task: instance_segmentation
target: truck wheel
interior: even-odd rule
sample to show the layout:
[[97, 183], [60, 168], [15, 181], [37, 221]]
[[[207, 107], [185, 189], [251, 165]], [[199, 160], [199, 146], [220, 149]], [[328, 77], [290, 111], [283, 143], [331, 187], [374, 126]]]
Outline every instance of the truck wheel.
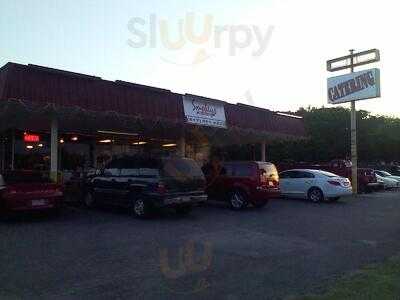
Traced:
[[321, 189], [314, 187], [315, 188], [311, 188], [308, 193], [308, 198], [311, 202], [316, 203], [322, 202], [324, 200], [324, 196], [322, 191], [321, 190]]
[[248, 202], [247, 197], [245, 193], [239, 190], [235, 190], [231, 192], [229, 199], [230, 204], [232, 209], [235, 210], [241, 210], [248, 206]]
[[180, 215], [188, 215], [192, 210], [192, 206], [180, 206], [175, 209], [176, 213]]
[[150, 208], [148, 203], [144, 200], [140, 198], [139, 199], [135, 199], [133, 203], [133, 212], [136, 217], [141, 218], [145, 218], [149, 216], [150, 212]]

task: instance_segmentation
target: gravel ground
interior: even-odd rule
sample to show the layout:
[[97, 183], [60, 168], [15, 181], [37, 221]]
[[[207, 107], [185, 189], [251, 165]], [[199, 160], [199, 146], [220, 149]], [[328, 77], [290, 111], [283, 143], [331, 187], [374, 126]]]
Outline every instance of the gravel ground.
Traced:
[[251, 209], [241, 212], [233, 212], [221, 203], [195, 209], [188, 217], [180, 217], [168, 212], [157, 215], [149, 220], [139, 220], [132, 217], [125, 211], [120, 209], [102, 208], [91, 211], [78, 207], [67, 207], [61, 215], [26, 215], [0, 222], [0, 299], [193, 299], [283, 299], [321, 291], [335, 279], [368, 264], [382, 261], [400, 252], [400, 192], [390, 192], [362, 195], [355, 199], [350, 198], [334, 204], [314, 204], [299, 200], [275, 200], [266, 208], [259, 210]]

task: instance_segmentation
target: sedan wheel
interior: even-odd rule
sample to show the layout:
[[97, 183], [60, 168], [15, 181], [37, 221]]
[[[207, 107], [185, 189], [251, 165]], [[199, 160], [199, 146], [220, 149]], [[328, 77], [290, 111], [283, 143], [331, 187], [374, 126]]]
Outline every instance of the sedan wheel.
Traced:
[[308, 199], [313, 202], [316, 203], [322, 202], [324, 200], [324, 196], [322, 191], [318, 188], [312, 188], [308, 193]]
[[230, 202], [232, 209], [236, 210], [240, 210], [246, 207], [248, 204], [246, 197], [244, 193], [240, 191], [234, 191], [233, 193], [232, 191], [230, 198]]

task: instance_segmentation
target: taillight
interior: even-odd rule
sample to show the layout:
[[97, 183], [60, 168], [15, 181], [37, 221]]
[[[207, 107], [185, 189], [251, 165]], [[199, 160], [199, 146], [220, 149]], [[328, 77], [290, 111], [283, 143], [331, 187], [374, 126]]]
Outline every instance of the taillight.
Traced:
[[156, 191], [157, 193], [162, 195], [166, 193], [166, 188], [164, 184], [165, 183], [159, 182], [156, 188]]
[[258, 172], [261, 184], [262, 183], [266, 183], [267, 181], [265, 174], [265, 170], [261, 169], [259, 169]]
[[57, 196], [62, 196], [63, 194], [63, 192], [61, 188], [56, 188], [54, 191], [54, 195]]
[[335, 186], [340, 186], [341, 185], [340, 182], [331, 180], [328, 180], [328, 183]]

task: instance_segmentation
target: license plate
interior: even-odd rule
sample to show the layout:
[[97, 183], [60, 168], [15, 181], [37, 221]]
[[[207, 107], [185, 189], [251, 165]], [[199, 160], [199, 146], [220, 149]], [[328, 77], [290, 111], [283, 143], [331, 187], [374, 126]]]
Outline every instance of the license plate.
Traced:
[[39, 200], [32, 200], [32, 206], [41, 206], [46, 205], [46, 200], [41, 199]]

